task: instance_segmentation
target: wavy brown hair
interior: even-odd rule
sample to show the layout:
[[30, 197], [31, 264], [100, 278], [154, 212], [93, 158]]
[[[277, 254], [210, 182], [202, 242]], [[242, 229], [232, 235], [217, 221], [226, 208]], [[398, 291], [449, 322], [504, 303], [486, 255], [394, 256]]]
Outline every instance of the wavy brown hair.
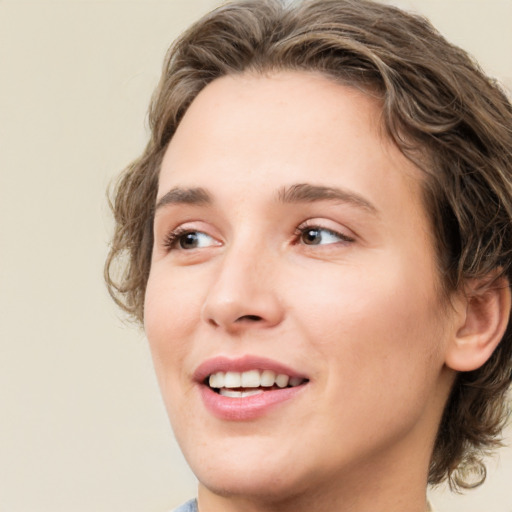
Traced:
[[[261, 73], [283, 70], [316, 71], [344, 85], [350, 85], [382, 98], [382, 127], [403, 153], [425, 171], [424, 198], [437, 245], [438, 264], [446, 292], [462, 289], [466, 279], [499, 274], [511, 283], [512, 211], [512, 105], [497, 83], [486, 76], [467, 53], [446, 41], [425, 19], [390, 6], [365, 0], [308, 0], [287, 5], [281, 0], [241, 0], [230, 3], [205, 16], [178, 39], [166, 55], [162, 76], [149, 110], [151, 136], [144, 153], [123, 172], [112, 193], [112, 206], [116, 225], [104, 275], [114, 301], [142, 324], [145, 290], [151, 263], [153, 212], [162, 157], [186, 110], [200, 91], [218, 77], [246, 72]], [[504, 337], [488, 362], [477, 370], [458, 374], [440, 425], [430, 466], [429, 481], [433, 485], [448, 478], [452, 487], [469, 487], [485, 479], [485, 469], [480, 456], [500, 443], [500, 434], [507, 416], [507, 391], [511, 382], [512, 335], [510, 324]]]

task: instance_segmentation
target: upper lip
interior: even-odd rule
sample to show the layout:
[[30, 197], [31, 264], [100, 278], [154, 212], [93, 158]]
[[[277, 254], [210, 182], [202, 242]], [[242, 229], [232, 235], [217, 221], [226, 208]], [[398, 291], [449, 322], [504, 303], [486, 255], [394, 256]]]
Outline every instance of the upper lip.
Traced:
[[284, 374], [290, 377], [298, 377], [306, 379], [307, 376], [279, 362], [263, 357], [251, 355], [234, 358], [229, 358], [224, 356], [220, 356], [209, 359], [200, 364], [194, 372], [193, 376], [194, 380], [202, 383], [210, 375], [217, 372], [226, 372], [230, 371], [237, 372], [242, 372], [256, 369], [261, 370], [271, 370], [278, 374]]

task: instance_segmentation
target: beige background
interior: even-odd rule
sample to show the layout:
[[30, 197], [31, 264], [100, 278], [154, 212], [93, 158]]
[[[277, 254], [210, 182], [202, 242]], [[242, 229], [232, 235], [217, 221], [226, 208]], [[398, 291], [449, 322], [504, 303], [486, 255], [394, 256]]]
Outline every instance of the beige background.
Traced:
[[[103, 193], [111, 178], [142, 149], [146, 136], [144, 120], [148, 99], [157, 80], [164, 52], [172, 39], [196, 17], [217, 3], [213, 0], [124, 1], [120, 0], [0, 0], [0, 477], [0, 511], [15, 512], [122, 512], [164, 511], [193, 495], [196, 485], [173, 440], [158, 393], [143, 333], [124, 323], [109, 300], [102, 284], [102, 266], [111, 225]], [[413, 0], [396, 2], [425, 12], [449, 38], [470, 50], [490, 72], [512, 87], [512, 0]], [[512, 447], [502, 451], [501, 462], [492, 463], [487, 485], [465, 497], [433, 496], [439, 512], [512, 512]]]

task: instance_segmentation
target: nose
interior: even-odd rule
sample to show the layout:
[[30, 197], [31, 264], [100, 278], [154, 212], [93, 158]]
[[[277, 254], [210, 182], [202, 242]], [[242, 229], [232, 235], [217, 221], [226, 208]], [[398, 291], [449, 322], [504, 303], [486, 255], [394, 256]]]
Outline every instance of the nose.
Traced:
[[278, 325], [284, 319], [284, 309], [277, 292], [275, 276], [276, 268], [270, 258], [264, 256], [260, 250], [247, 251], [234, 249], [227, 252], [218, 263], [213, 281], [205, 299], [202, 310], [202, 320], [217, 329], [221, 329], [231, 334], [238, 334], [251, 329], [269, 328]]

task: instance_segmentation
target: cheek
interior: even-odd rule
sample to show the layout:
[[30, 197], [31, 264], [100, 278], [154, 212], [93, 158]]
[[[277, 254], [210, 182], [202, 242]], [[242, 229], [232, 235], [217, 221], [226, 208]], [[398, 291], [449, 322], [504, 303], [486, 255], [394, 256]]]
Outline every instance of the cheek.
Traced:
[[162, 390], [167, 389], [163, 381], [171, 379], [177, 374], [172, 370], [182, 368], [181, 364], [188, 351], [189, 341], [194, 329], [197, 325], [202, 303], [199, 287], [169, 273], [156, 268], [151, 271], [146, 291], [144, 317], [144, 327], [151, 351], [155, 368]]
[[[150, 274], [146, 291], [144, 321], [146, 332], [169, 335], [171, 332], [177, 335], [183, 333], [196, 322], [202, 306], [202, 297], [201, 276], [195, 277], [189, 273], [173, 272], [163, 264], [153, 266]], [[180, 336], [171, 336], [175, 338]]]
[[408, 380], [425, 379], [432, 365], [442, 366], [440, 346], [443, 332], [441, 306], [431, 279], [422, 282], [416, 269], [410, 269], [399, 261], [394, 264], [383, 265], [372, 272], [370, 265], [337, 268], [315, 273], [310, 281], [302, 280], [303, 290], [293, 289], [290, 295], [304, 299], [297, 303], [296, 318], [326, 365], [339, 366], [339, 370], [350, 376], [349, 381], [372, 382], [376, 385], [387, 378]]
[[432, 298], [427, 302], [422, 294], [409, 293], [409, 286], [398, 287], [398, 282], [388, 283], [387, 288], [381, 280], [377, 290], [373, 284], [359, 280], [352, 282], [344, 281], [344, 286], [336, 289], [339, 294], [335, 305], [322, 294], [312, 297], [310, 312], [314, 320], [304, 325], [311, 343], [310, 357], [322, 362], [317, 378], [324, 400], [315, 405], [317, 418], [329, 418], [329, 432], [332, 439], [345, 438], [346, 446], [360, 446], [361, 440], [373, 439], [377, 442], [401, 438], [430, 410], [433, 402], [437, 376], [443, 366], [437, 341], [440, 330], [432, 304]]

